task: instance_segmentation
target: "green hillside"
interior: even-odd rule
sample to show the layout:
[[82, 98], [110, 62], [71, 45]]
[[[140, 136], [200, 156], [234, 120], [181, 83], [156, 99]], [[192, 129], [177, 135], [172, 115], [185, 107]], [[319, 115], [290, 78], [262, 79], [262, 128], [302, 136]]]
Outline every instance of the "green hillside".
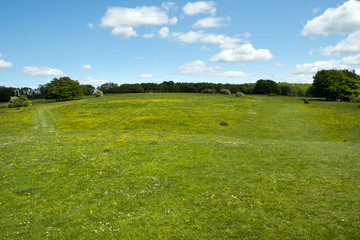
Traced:
[[0, 103], [0, 236], [4, 239], [360, 239], [360, 109], [357, 104], [346, 102], [329, 102], [314, 100], [307, 104], [300, 98], [256, 96], [237, 97], [224, 95], [174, 93], [170, 94], [122, 94], [62, 102], [35, 100], [31, 107], [9, 109], [5, 103]]

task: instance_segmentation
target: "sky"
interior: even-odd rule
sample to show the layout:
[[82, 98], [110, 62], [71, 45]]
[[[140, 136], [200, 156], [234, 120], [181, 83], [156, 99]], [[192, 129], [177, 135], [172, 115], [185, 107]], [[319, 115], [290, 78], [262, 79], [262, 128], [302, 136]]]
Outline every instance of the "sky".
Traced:
[[42, 0], [0, 0], [0, 86], [29, 87], [35, 88], [56, 78], [67, 76], [82, 83], [97, 86], [109, 82], [121, 84], [151, 82], [160, 83], [164, 81], [231, 83], [238, 84], [255, 82], [260, 79], [269, 79], [279, 82], [302, 83], [312, 83], [314, 74], [321, 69], [353, 69], [360, 75], [360, 1], [323, 0], [319, 1], [307, 0], [298, 1], [280, 0], [224, 0], [204, 1], [112, 0], [64, 0], [60, 1]]

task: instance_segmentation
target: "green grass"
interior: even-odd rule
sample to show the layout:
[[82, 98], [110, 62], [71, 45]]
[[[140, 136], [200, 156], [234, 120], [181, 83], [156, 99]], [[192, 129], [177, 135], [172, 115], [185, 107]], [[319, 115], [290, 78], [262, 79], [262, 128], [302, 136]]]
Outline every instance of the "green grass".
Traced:
[[122, 94], [64, 102], [49, 102], [37, 99], [29, 108], [7, 109], [5, 103], [0, 105], [0, 235], [4, 239], [360, 239], [360, 109], [356, 104], [341, 102], [311, 101], [307, 105], [299, 98], [255, 96], [236, 98], [232, 95], [180, 94]]

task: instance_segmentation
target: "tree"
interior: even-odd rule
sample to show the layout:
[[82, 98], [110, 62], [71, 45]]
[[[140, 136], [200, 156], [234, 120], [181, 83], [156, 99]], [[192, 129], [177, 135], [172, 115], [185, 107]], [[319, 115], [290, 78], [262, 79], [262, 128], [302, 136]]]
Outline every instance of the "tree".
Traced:
[[7, 102], [9, 101], [11, 96], [15, 96], [15, 88], [11, 87], [0, 86], [0, 102]]
[[351, 95], [356, 95], [356, 96], [360, 94], [360, 76], [355, 73], [355, 71], [343, 70], [339, 70], [334, 69], [330, 70], [319, 70], [313, 78], [314, 79], [313, 84], [311, 88], [311, 92], [314, 97], [321, 97], [326, 98], [326, 100], [334, 101], [339, 99], [340, 100], [348, 100]]
[[95, 90], [95, 87], [89, 84], [85, 84], [87, 85], [80, 85], [81, 89], [82, 88], [85, 95], [93, 95]]
[[49, 83], [44, 86], [45, 89], [43, 89], [44, 93], [46, 99], [56, 99], [56, 101], [65, 100], [72, 100], [77, 97], [83, 96], [84, 93], [83, 90], [78, 82], [73, 80], [68, 77], [62, 77], [58, 79], [56, 78], [55, 78]]
[[264, 80], [260, 79], [262, 80], [258, 80], [255, 85], [254, 92], [256, 94], [275, 94], [279, 95], [281, 94], [281, 90], [278, 84], [275, 82], [271, 80]]

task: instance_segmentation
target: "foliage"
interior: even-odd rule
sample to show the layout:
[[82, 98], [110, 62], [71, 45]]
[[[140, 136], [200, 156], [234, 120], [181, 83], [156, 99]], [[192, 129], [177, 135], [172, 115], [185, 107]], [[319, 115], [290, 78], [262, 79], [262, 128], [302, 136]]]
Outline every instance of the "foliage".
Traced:
[[355, 73], [355, 71], [343, 70], [339, 70], [334, 69], [330, 70], [319, 70], [313, 78], [314, 79], [313, 84], [311, 90], [312, 95], [316, 97], [321, 97], [331, 101], [340, 100], [349, 100], [349, 96], [354, 95], [360, 95], [360, 76]]
[[235, 96], [237, 97], [241, 97], [245, 96], [245, 94], [241, 92], [237, 92]]
[[97, 91], [96, 89], [95, 96], [98, 97], [102, 97], [103, 96], [103, 92], [102, 91], [98, 89]]
[[349, 101], [354, 103], [359, 102], [360, 102], [360, 95], [358, 96], [352, 95], [349, 97]]
[[281, 95], [288, 96], [307, 97], [311, 96], [309, 94], [309, 89], [311, 86], [311, 84], [294, 83], [280, 82], [278, 84], [281, 90]]
[[85, 95], [93, 95], [95, 90], [95, 87], [89, 84], [85, 84], [87, 85], [80, 85], [81, 89], [82, 88]]
[[216, 93], [216, 89], [213, 89], [207, 88], [203, 90], [203, 93], [208, 94], [215, 94]]
[[254, 89], [254, 93], [257, 94], [274, 94], [279, 95], [281, 94], [281, 90], [278, 84], [275, 82], [271, 80], [262, 80], [262, 79], [257, 81]]
[[0, 102], [7, 102], [9, 101], [11, 96], [15, 96], [15, 88], [11, 87], [0, 86]]
[[10, 100], [8, 104], [9, 109], [10, 108], [21, 107], [26, 107], [31, 105], [31, 103], [28, 99], [26, 95], [21, 95], [20, 97], [16, 97], [16, 96], [10, 98]]
[[304, 100], [304, 104], [309, 104], [310, 103], [308, 99], [304, 99], [303, 102]]
[[228, 89], [220, 89], [220, 94], [223, 94], [230, 95], [231, 93], [232, 92]]
[[45, 96], [45, 99], [56, 99], [56, 101], [65, 100], [73, 100], [73, 99], [78, 97], [83, 96], [84, 93], [82, 88], [80, 86], [79, 82], [73, 80], [68, 77], [62, 77], [58, 79], [56, 78], [55, 78], [49, 83], [45, 85], [44, 86], [43, 92]]

